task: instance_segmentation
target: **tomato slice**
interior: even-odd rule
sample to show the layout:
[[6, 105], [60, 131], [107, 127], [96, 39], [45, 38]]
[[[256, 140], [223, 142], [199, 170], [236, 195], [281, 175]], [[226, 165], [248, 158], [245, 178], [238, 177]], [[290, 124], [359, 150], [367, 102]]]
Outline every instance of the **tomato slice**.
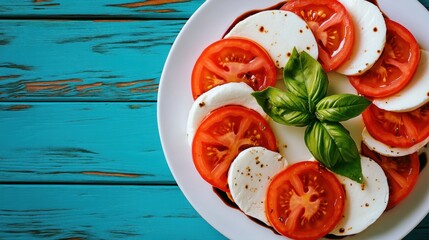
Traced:
[[419, 157], [417, 152], [412, 154], [400, 157], [389, 157], [381, 155], [378, 153], [369, 149], [365, 144], [362, 144], [362, 154], [372, 159], [378, 163], [382, 168], [387, 178], [389, 186], [389, 201], [386, 210], [391, 209], [401, 202], [411, 191], [414, 187], [417, 181], [420, 168]]
[[275, 137], [267, 121], [257, 112], [241, 106], [225, 106], [211, 112], [201, 123], [196, 132], [192, 145], [192, 154], [194, 163], [202, 178], [215, 187], [229, 193], [227, 181], [227, 174], [231, 163], [241, 150], [255, 146], [261, 146], [273, 151], [277, 151], [276, 141]]
[[205, 49], [197, 60], [192, 73], [192, 92], [194, 99], [215, 86], [230, 82], [245, 82], [255, 90], [262, 90], [269, 86], [274, 86], [277, 78], [277, 69], [268, 52], [256, 43], [250, 40], [242, 38], [228, 38], [216, 41]]
[[422, 141], [429, 137], [429, 102], [421, 107], [410, 112], [392, 112], [383, 110], [372, 104], [362, 113], [363, 122], [371, 136], [385, 144], [394, 147], [404, 148], [413, 146], [413, 145]]
[[420, 60], [420, 51], [418, 43], [410, 31], [398, 23], [385, 18], [387, 30], [386, 43], [382, 54], [375, 64], [370, 69], [360, 76], [350, 76], [349, 81], [360, 94], [371, 97], [385, 97], [393, 94], [399, 91], [407, 85], [412, 78], [417, 69], [418, 64]]
[[295, 0], [293, 1], [289, 1], [281, 7], [281, 9], [293, 12], [303, 19], [311, 29], [317, 40], [319, 52], [319, 61], [325, 70], [326, 71], [331, 71], [337, 68], [343, 63], [345, 62], [350, 55], [353, 47], [355, 37], [355, 33], [352, 19], [345, 7], [341, 3], [336, 0], [320, 0], [316, 1], [310, 0]]
[[267, 218], [275, 230], [289, 238], [296, 239], [315, 239], [323, 237], [331, 231], [338, 223], [341, 219], [344, 211], [345, 195], [344, 189], [335, 175], [327, 170], [318, 162], [305, 161], [293, 164], [281, 172], [275, 175], [267, 190], [266, 203]]

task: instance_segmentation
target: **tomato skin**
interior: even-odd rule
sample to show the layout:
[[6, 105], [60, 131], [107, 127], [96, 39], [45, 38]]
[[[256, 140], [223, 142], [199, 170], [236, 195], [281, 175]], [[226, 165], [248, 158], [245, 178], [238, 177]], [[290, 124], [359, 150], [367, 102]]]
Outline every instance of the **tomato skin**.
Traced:
[[410, 31], [398, 23], [388, 19], [385, 19], [387, 30], [387, 37], [385, 47], [380, 57], [370, 70], [359, 76], [348, 76], [350, 82], [359, 93], [368, 97], [380, 98], [392, 95], [404, 88], [411, 80], [415, 73], [420, 59], [420, 48], [418, 43]]
[[289, 238], [296, 239], [317, 239], [322, 237], [329, 233], [338, 223], [341, 219], [343, 214], [345, 201], [345, 193], [343, 187], [335, 175], [323, 167], [320, 163], [311, 161], [305, 161], [296, 163], [291, 165], [281, 172], [275, 175], [268, 187], [266, 198], [266, 206], [267, 216], [269, 221], [276, 231]]
[[192, 73], [192, 93], [194, 100], [203, 93], [216, 86], [230, 82], [245, 82], [255, 90], [262, 90], [269, 86], [274, 86], [277, 80], [277, 69], [268, 52], [256, 43], [251, 40], [240, 38], [225, 38], [217, 41], [206, 47], [195, 63]]
[[425, 140], [429, 135], [429, 102], [421, 107], [410, 112], [391, 112], [380, 109], [372, 103], [362, 114], [363, 121], [368, 131], [374, 138], [383, 143], [392, 147], [406, 148]]
[[418, 177], [420, 169], [419, 157], [417, 152], [412, 154], [400, 157], [389, 157], [381, 155], [378, 153], [369, 149], [366, 145], [362, 143], [362, 154], [372, 159], [378, 163], [382, 168], [386, 175], [388, 181], [389, 187], [389, 199], [388, 204], [386, 210], [391, 209], [397, 205], [408, 196], [414, 187], [417, 182]]
[[229, 192], [227, 177], [228, 171], [231, 163], [238, 154], [244, 149], [255, 146], [261, 146], [273, 151], [277, 151], [276, 139], [268, 123], [260, 114], [253, 110], [240, 106], [231, 105], [222, 107], [211, 112], [201, 123], [196, 132], [192, 145], [192, 155], [194, 164], [203, 179], [215, 187], [225, 192]]
[[355, 39], [355, 32], [352, 19], [345, 7], [341, 3], [336, 0], [320, 0], [316, 1], [312, 0], [291, 0], [284, 4], [281, 9], [293, 12], [303, 19], [311, 29], [317, 40], [319, 52], [319, 61], [322, 65], [325, 71], [331, 71], [336, 69], [348, 59], [352, 52], [353, 46]]

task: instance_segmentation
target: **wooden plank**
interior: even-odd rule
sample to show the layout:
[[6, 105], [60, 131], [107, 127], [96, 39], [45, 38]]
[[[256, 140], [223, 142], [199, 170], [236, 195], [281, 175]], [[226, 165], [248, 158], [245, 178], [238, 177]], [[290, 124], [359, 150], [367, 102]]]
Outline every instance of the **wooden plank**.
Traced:
[[[76, 0], [72, 1], [66, 0], [36, 0], [20, 1], [0, 0], [0, 17], [21, 17], [50, 16], [56, 16], [70, 18], [76, 18], [84, 16], [95, 17], [103, 16], [107, 18], [121, 16], [121, 18], [188, 18], [205, 0], [93, 0], [89, 1], [83, 0]], [[429, 8], [429, 0], [418, 0], [427, 8]]]
[[117, 17], [124, 18], [188, 18], [205, 0], [93, 0], [89, 1], [85, 0], [76, 0], [72, 1], [66, 0], [34, 0], [20, 1], [0, 0], [0, 17], [13, 17], [17, 18], [24, 17], [50, 16], [64, 18], [71, 18], [88, 17], [96, 18], [100, 17], [105, 18]]
[[205, 239], [223, 239], [222, 235], [215, 230], [196, 213], [176, 186], [103, 186], [81, 185], [0, 185], [0, 239], [202, 239], [202, 233]]
[[110, 183], [115, 182], [149, 184], [153, 183], [164, 184], [175, 184], [163, 155], [159, 138], [156, 120], [156, 103], [0, 103], [0, 182], [61, 182]]
[[156, 101], [159, 80], [166, 57], [176, 36], [184, 24], [183, 20], [126, 21], [51, 21], [47, 20], [29, 21], [1, 20], [0, 28], [0, 101], [100, 101], [108, 99], [110, 101]]
[[[178, 188], [174, 186], [105, 186], [83, 185], [0, 185], [0, 239], [118, 239], [224, 239], [224, 237], [203, 220], [188, 203]], [[425, 239], [429, 233], [429, 217], [426, 217], [421, 224], [404, 239]]]

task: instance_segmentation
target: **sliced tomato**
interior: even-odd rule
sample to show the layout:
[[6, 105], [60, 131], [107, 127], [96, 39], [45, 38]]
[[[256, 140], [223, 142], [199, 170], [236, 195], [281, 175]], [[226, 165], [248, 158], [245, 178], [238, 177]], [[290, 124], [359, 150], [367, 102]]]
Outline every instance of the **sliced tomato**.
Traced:
[[362, 154], [372, 159], [378, 163], [382, 168], [386, 175], [388, 181], [389, 187], [389, 201], [386, 210], [393, 208], [395, 206], [408, 196], [411, 191], [414, 187], [417, 181], [420, 168], [419, 157], [417, 152], [412, 154], [400, 157], [389, 157], [381, 155], [376, 152], [371, 150], [364, 144], [362, 144]]
[[325, 71], [331, 71], [337, 68], [343, 63], [345, 62], [350, 55], [353, 47], [355, 37], [355, 33], [352, 19], [348, 12], [342, 4], [336, 0], [320, 0], [316, 1], [312, 0], [292, 0], [294, 1], [289, 1], [281, 7], [281, 9], [293, 12], [303, 19], [311, 29], [317, 40], [319, 52], [319, 61], [322, 65]]
[[255, 90], [262, 90], [269, 86], [274, 86], [277, 78], [277, 69], [268, 52], [256, 43], [250, 40], [242, 38], [228, 38], [216, 41], [205, 49], [197, 60], [192, 73], [192, 92], [194, 99], [215, 86], [230, 82], [245, 82]]
[[225, 106], [211, 112], [201, 123], [196, 132], [192, 145], [192, 154], [194, 163], [202, 178], [215, 187], [229, 193], [227, 181], [227, 174], [231, 163], [241, 150], [254, 146], [261, 146], [274, 151], [277, 150], [275, 137], [267, 121], [257, 112], [241, 106]]
[[380, 57], [370, 70], [359, 76], [350, 76], [349, 81], [360, 94], [370, 97], [385, 97], [393, 94], [399, 91], [407, 85], [416, 71], [420, 58], [420, 51], [418, 43], [410, 31], [398, 23], [385, 18], [387, 30], [386, 42], [385, 47]]
[[383, 110], [372, 104], [362, 113], [363, 122], [371, 136], [383, 143], [392, 147], [404, 148], [413, 146], [413, 145], [422, 141], [429, 137], [429, 102], [421, 107], [410, 112], [392, 112]]
[[338, 223], [341, 219], [344, 211], [345, 195], [344, 189], [335, 175], [327, 170], [318, 162], [305, 161], [291, 165], [281, 172], [275, 175], [268, 187], [266, 198], [266, 208], [268, 220], [276, 231], [289, 238], [296, 239], [315, 239], [323, 237], [331, 231]]

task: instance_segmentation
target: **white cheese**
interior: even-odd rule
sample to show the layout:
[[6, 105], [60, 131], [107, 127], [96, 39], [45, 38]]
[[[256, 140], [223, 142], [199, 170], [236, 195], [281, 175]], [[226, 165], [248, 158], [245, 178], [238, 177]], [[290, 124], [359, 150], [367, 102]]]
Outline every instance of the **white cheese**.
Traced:
[[399, 92], [391, 96], [384, 98], [373, 99], [373, 103], [380, 108], [388, 111], [401, 112], [405, 112], [414, 110], [420, 107], [429, 101], [429, 68], [428, 64], [429, 58], [429, 52], [421, 49], [421, 56], [419, 64], [417, 70], [410, 83], [403, 89]]
[[279, 172], [287, 166], [287, 162], [283, 156], [276, 152], [274, 152], [262, 147], [253, 147], [242, 151], [231, 164], [228, 174], [228, 183], [231, 195], [234, 201], [241, 210], [246, 214], [263, 222], [268, 225], [270, 225], [266, 216], [265, 209], [265, 196], [268, 185], [271, 181], [273, 176]]
[[429, 141], [429, 137], [422, 141], [408, 148], [404, 148], [392, 147], [387, 145], [376, 139], [368, 132], [366, 128], [364, 128], [362, 132], [362, 140], [368, 147], [370, 149], [382, 155], [387, 156], [396, 157], [408, 155], [413, 153], [419, 150], [425, 146]]
[[345, 188], [346, 195], [346, 199], [343, 217], [331, 233], [332, 234], [342, 236], [347, 235], [356, 234], [364, 230], [378, 219], [385, 210], [389, 199], [389, 188], [387, 179], [381, 167], [374, 161], [366, 157], [361, 157], [362, 172], [364, 177], [364, 183], [360, 184], [345, 177], [337, 175], [339, 180]]
[[358, 75], [363, 74], [366, 70], [370, 69], [380, 56], [384, 48], [386, 40], [386, 26], [384, 18], [377, 6], [365, 0], [339, 0], [339, 2], [343, 4], [351, 16], [354, 25], [355, 33], [355, 39], [354, 44], [350, 58], [337, 69], [336, 71], [345, 75]]
[[295, 14], [289, 11], [277, 10], [267, 10], [252, 15], [237, 23], [225, 37], [241, 37], [253, 40], [267, 50], [278, 68], [284, 68], [291, 54], [294, 47], [296, 47], [298, 52], [305, 51], [309, 53], [313, 58], [318, 59], [318, 48], [316, 40], [311, 30], [307, 25], [305, 21]]
[[197, 98], [194, 102], [191, 108], [188, 116], [187, 127], [187, 131], [188, 141], [191, 145], [197, 128], [198, 128], [201, 122], [210, 112], [223, 106], [230, 105], [240, 105], [248, 108], [254, 110], [260, 114], [265, 118], [267, 118], [267, 116], [263, 110], [259, 105], [256, 100], [251, 94], [253, 91], [253, 89], [245, 83], [228, 83], [221, 85], [215, 87], [204, 93]]

